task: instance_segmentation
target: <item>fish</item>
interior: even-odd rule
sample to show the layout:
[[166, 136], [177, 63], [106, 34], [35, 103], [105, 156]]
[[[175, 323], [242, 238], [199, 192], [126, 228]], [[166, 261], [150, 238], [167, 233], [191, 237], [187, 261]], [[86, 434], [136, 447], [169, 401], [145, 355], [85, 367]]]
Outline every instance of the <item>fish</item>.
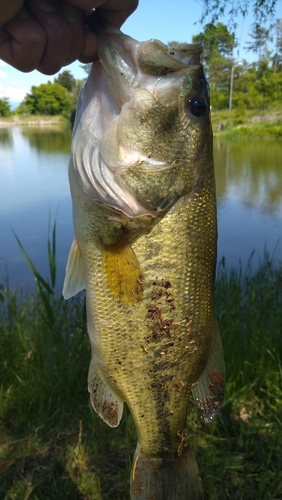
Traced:
[[98, 36], [98, 57], [79, 96], [72, 140], [72, 150], [69, 165], [69, 177], [73, 209], [74, 237], [67, 263], [63, 294], [66, 300], [85, 288], [86, 293], [87, 326], [91, 347], [88, 388], [92, 405], [97, 414], [111, 427], [119, 426], [125, 402], [132, 415], [138, 438], [130, 479], [130, 495], [132, 500], [196, 500], [204, 498], [204, 489], [198, 468], [189, 440], [187, 417], [191, 392], [205, 422], [213, 421], [224, 399], [225, 373], [222, 344], [214, 309], [214, 298], [217, 237], [216, 198], [213, 156], [213, 144], [208, 85], [200, 59], [202, 44], [165, 44], [155, 39], [139, 42], [112, 26], [96, 19], [94, 28]]

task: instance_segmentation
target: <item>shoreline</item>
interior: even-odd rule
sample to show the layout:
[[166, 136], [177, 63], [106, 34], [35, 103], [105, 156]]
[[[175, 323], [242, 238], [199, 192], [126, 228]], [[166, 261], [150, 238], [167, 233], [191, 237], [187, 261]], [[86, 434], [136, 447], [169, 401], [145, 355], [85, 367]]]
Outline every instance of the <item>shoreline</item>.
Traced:
[[[235, 139], [265, 139], [282, 140], [282, 108], [261, 111], [257, 110], [247, 111], [240, 111], [238, 108], [231, 111], [226, 110], [214, 111], [211, 108], [211, 119], [214, 137], [218, 138]], [[60, 127], [69, 125], [69, 121], [61, 115], [51, 116], [36, 115], [30, 116], [21, 116], [15, 115], [10, 117], [0, 117], [0, 129], [15, 127], [38, 127], [42, 129], [50, 127]]]
[[247, 111], [240, 111], [238, 108], [231, 111], [226, 110], [222, 111], [211, 111], [212, 123], [214, 137], [220, 138], [219, 137], [231, 139], [265, 139], [282, 140], [282, 108], [268, 109], [261, 111], [257, 110]]
[[0, 128], [21, 127], [26, 127], [26, 126], [30, 127], [34, 126], [36, 127], [61, 126], [67, 123], [66, 119], [60, 115], [52, 116], [45, 116], [37, 115], [39, 116], [33, 115], [35, 116], [18, 117], [20, 116], [13, 116], [5, 118], [3, 117], [0, 118]]

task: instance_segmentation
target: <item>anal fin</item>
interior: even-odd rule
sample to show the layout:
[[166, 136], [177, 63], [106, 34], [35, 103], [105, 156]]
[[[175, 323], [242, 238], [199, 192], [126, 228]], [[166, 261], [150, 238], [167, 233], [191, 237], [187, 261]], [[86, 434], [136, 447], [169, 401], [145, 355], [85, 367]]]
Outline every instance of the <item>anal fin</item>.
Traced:
[[90, 366], [88, 380], [88, 388], [90, 395], [91, 403], [94, 409], [101, 418], [111, 427], [115, 427], [119, 425], [123, 412], [123, 401], [110, 387], [103, 379], [96, 368], [91, 364]]
[[142, 296], [141, 275], [141, 271], [136, 257], [134, 252], [126, 238], [122, 238], [112, 245], [103, 245], [103, 250], [102, 254], [103, 262], [103, 266], [108, 286], [112, 294], [122, 302], [126, 304], [133, 304], [139, 301]]
[[223, 402], [225, 389], [225, 366], [223, 356], [222, 344], [219, 330], [217, 326], [214, 336], [212, 347], [209, 359], [205, 368], [198, 380], [192, 389], [193, 396], [197, 406], [200, 411], [205, 422], [208, 423], [214, 419], [218, 412]]

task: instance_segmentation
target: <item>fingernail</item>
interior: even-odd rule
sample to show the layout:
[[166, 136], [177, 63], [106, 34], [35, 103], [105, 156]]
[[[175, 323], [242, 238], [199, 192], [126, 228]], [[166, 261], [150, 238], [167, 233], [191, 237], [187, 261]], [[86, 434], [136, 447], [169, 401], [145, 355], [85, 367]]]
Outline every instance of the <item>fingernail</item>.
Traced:
[[69, 4], [63, 3], [62, 5], [62, 9], [64, 13], [65, 16], [70, 24], [70, 25], [75, 26], [82, 20], [82, 15], [81, 11], [77, 8]]
[[28, 11], [25, 7], [22, 7], [17, 14], [17, 17], [20, 19], [26, 19], [30, 17], [30, 15]]
[[38, 6], [41, 11], [46, 12], [53, 12], [55, 9], [56, 8], [54, 3], [53, 1], [43, 0], [38, 0], [37, 3]]
[[88, 58], [94, 57], [96, 55], [98, 42], [97, 37], [94, 33], [88, 30], [86, 32], [85, 42], [83, 50], [81, 57]]

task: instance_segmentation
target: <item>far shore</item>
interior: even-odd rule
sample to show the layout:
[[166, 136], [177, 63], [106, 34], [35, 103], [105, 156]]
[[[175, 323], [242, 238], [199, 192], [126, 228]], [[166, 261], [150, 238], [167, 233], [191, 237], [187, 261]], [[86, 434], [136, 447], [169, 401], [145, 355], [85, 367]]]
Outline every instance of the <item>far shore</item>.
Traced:
[[0, 128], [17, 127], [24, 127], [28, 126], [33, 127], [37, 127], [60, 126], [66, 123], [66, 119], [61, 116], [48, 116], [34, 115], [32, 116], [18, 116], [4, 117], [0, 118]]
[[[282, 107], [262, 110], [246, 110], [234, 109], [231, 111], [225, 110], [215, 111], [211, 109], [212, 124], [214, 136], [218, 138], [239, 139], [241, 140], [248, 139], [282, 139]], [[27, 116], [13, 115], [9, 117], [0, 117], [0, 128], [21, 127], [37, 127], [41, 129], [52, 127], [63, 127], [71, 125], [68, 119], [60, 115], [52, 116], [37, 115]]]
[[282, 138], [282, 107], [277, 108], [260, 110], [249, 110], [243, 111], [238, 109], [219, 111], [215, 111], [211, 110], [212, 123], [214, 136], [224, 138], [224, 137], [232, 139], [264, 139], [262, 138], [278, 140]]

